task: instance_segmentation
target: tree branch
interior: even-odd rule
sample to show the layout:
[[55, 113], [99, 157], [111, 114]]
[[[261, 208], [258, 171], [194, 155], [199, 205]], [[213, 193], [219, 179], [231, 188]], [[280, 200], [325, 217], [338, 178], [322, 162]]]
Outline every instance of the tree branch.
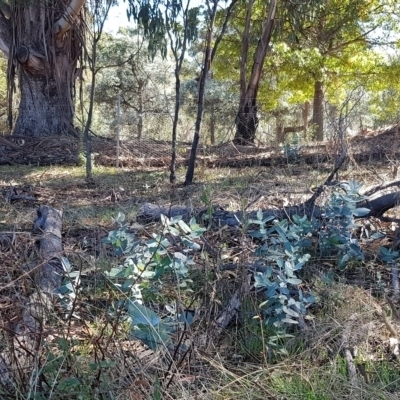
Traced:
[[9, 56], [9, 50], [11, 42], [11, 34], [10, 36], [11, 29], [11, 25], [9, 20], [6, 15], [2, 9], [0, 9], [0, 49], [8, 58]]
[[63, 16], [59, 20], [55, 22], [54, 26], [53, 33], [59, 38], [67, 32], [71, 27], [73, 21], [77, 17], [81, 10], [86, 0], [71, 0], [71, 3], [67, 7]]

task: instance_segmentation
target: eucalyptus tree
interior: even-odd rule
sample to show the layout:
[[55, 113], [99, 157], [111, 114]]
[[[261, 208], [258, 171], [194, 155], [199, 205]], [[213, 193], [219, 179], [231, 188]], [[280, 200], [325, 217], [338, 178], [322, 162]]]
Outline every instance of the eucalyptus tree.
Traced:
[[376, 40], [374, 34], [378, 29], [383, 30], [387, 28], [389, 22], [399, 10], [399, 6], [390, 0], [344, 0], [339, 2], [334, 0], [322, 0], [312, 1], [294, 0], [286, 3], [285, 17], [286, 41], [294, 51], [307, 51], [313, 53], [312, 63], [306, 62], [304, 66], [313, 82], [313, 109], [312, 122], [315, 128], [315, 139], [324, 140], [324, 107], [326, 88], [331, 79], [335, 79], [335, 69], [341, 69], [345, 63], [340, 62], [344, 59], [348, 60], [354, 59], [357, 54], [367, 52]]
[[97, 105], [104, 110], [102, 114], [106, 114], [109, 121], [115, 117], [115, 106], [119, 95], [120, 97], [124, 123], [135, 126], [135, 134], [139, 139], [143, 137], [147, 117], [153, 114], [166, 114], [170, 100], [168, 91], [170, 84], [170, 77], [172, 69], [172, 63], [166, 59], [162, 60], [158, 55], [151, 59], [147, 48], [147, 44], [140, 29], [121, 28], [116, 35], [107, 34], [99, 44], [99, 58], [98, 63], [101, 70], [98, 77], [95, 100]]
[[8, 94], [11, 102], [11, 97], [16, 89], [14, 77], [18, 77], [18, 88], [20, 92], [20, 99], [18, 116], [13, 131], [20, 135], [32, 136], [55, 135], [76, 135], [73, 122], [74, 112], [74, 87], [78, 60], [82, 53], [82, 44], [84, 40], [84, 21], [86, 13], [83, 9], [85, 0], [10, 0], [1, 2], [0, 11], [0, 48], [8, 59]]
[[[276, 20], [276, 27], [270, 43], [269, 53], [264, 62], [259, 85], [249, 85], [256, 88], [254, 99], [255, 105], [274, 112], [274, 104], [283, 103], [279, 96], [294, 102], [294, 97], [305, 105], [310, 100], [313, 115], [311, 121], [317, 139], [323, 139], [324, 107], [326, 97], [345, 82], [350, 82], [349, 75], [354, 76], [357, 70], [367, 78], [372, 71], [366, 71], [362, 58], [370, 56], [376, 40], [377, 30], [396, 29], [395, 19], [398, 13], [399, 3], [388, 0], [344, 0], [339, 2], [332, 0], [291, 0], [277, 3]], [[249, 54], [257, 54], [257, 43], [267, 25], [265, 16], [267, 12], [265, 2], [254, 0], [240, 3], [230, 25], [229, 33], [220, 47], [214, 69], [217, 78], [237, 79], [243, 94], [245, 86], [243, 76], [249, 76], [252, 72]], [[235, 141], [245, 143], [253, 141], [258, 120], [256, 107], [253, 116], [241, 130], [236, 129]], [[247, 37], [243, 32], [249, 32], [249, 41], [241, 39]], [[240, 134], [244, 132], [248, 136], [246, 141]], [[246, 127], [250, 129], [251, 135], [247, 134]], [[252, 13], [249, 18], [249, 9]]]
[[176, 178], [177, 132], [181, 99], [181, 74], [182, 68], [188, 48], [193, 41], [197, 38], [198, 31], [200, 6], [192, 6], [191, 0], [127, 0], [129, 5], [128, 13], [128, 17], [137, 21], [143, 29], [144, 35], [148, 42], [148, 51], [154, 56], [158, 51], [165, 58], [169, 49], [171, 53], [175, 64], [174, 72], [175, 82], [175, 104], [173, 120], [172, 137], [172, 150], [170, 168], [170, 182], [174, 183]]
[[239, 109], [235, 120], [236, 126], [236, 132], [234, 142], [238, 144], [245, 144], [254, 143], [257, 128], [259, 123], [258, 114], [257, 97], [263, 69], [265, 58], [269, 49], [270, 43], [275, 25], [276, 11], [277, 7], [276, 0], [271, 0], [268, 9], [263, 10], [264, 17], [262, 27], [254, 54], [253, 55], [253, 60], [250, 74], [247, 73], [249, 69], [248, 64], [251, 34], [252, 20], [251, 20], [254, 8], [255, 0], [248, 0], [245, 19], [245, 25], [242, 36], [242, 48], [240, 62], [240, 94]]
[[214, 26], [219, 4], [219, 0], [206, 0], [205, 26], [206, 30], [206, 35], [204, 47], [204, 53], [198, 88], [197, 113], [194, 136], [185, 181], [185, 185], [189, 185], [193, 181], [197, 149], [200, 138], [200, 134], [205, 104], [205, 95], [206, 85], [211, 67], [214, 58], [219, 44], [227, 28], [233, 10], [238, 0], [232, 0], [226, 10], [221, 30], [214, 38]]
[[[202, 137], [205, 144], [215, 145], [218, 141], [222, 140], [228, 135], [228, 131], [232, 128], [232, 117], [236, 115], [238, 104], [238, 94], [236, 82], [232, 81], [216, 79], [211, 71], [207, 79], [205, 90], [204, 107], [204, 111], [202, 129]], [[196, 118], [197, 111], [199, 84], [198, 77], [192, 79], [186, 80], [182, 82], [182, 109], [193, 118]]]

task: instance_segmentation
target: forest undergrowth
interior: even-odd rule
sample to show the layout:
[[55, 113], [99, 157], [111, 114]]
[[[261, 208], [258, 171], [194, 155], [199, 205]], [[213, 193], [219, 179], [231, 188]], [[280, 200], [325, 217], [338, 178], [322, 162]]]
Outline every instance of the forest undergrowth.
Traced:
[[[355, 205], [362, 188], [384, 182], [392, 172], [386, 163], [369, 165], [348, 164], [340, 173], [335, 186], [326, 188], [318, 202], [332, 205], [323, 224], [301, 216], [285, 220], [263, 219], [262, 213], [254, 220], [244, 220], [237, 228], [212, 224], [211, 215], [215, 206], [229, 210], [247, 211], [298, 204], [311, 196], [315, 187], [324, 182], [329, 165], [314, 167], [297, 162], [278, 166], [235, 169], [207, 169], [199, 167], [196, 184], [187, 187], [169, 186], [167, 173], [159, 169], [135, 170], [96, 166], [94, 183], [86, 184], [83, 167], [1, 167], [0, 190], [0, 293], [1, 331], [0, 360], [10, 356], [14, 370], [10, 379], [1, 381], [0, 399], [282, 399], [398, 399], [400, 395], [398, 290], [392, 281], [398, 258], [396, 224], [378, 219], [361, 219], [362, 213]], [[23, 311], [24, 299], [37, 288], [29, 268], [37, 263], [37, 234], [32, 234], [32, 225], [38, 206], [44, 204], [63, 210], [62, 241], [63, 284], [57, 291], [58, 302], [43, 321], [36, 352], [27, 356], [28, 369], [12, 346], [13, 330]], [[141, 205], [147, 202], [165, 205], [179, 204], [204, 210], [202, 219], [163, 218], [161, 222], [137, 223], [136, 215]], [[178, 181], [184, 178], [184, 169], [178, 171]], [[17, 200], [8, 202], [10, 189]], [[395, 208], [389, 216], [397, 217]]]

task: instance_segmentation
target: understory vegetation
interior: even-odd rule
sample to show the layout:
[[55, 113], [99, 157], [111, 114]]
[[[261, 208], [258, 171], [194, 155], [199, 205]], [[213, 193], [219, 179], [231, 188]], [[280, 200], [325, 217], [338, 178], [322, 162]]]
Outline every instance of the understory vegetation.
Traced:
[[[304, 399], [398, 399], [400, 394], [397, 266], [399, 255], [393, 223], [373, 218], [363, 218], [367, 210], [358, 206], [369, 186], [385, 179], [390, 172], [384, 163], [375, 162], [372, 174], [370, 165], [348, 164], [335, 184], [326, 187], [318, 202], [323, 212], [318, 218], [298, 214], [283, 218], [265, 217], [261, 210], [275, 205], [280, 209], [285, 201], [296, 204], [312, 195], [312, 188], [324, 181], [327, 165], [311, 171], [300, 161], [274, 167], [256, 167], [249, 169], [198, 169], [203, 182], [187, 187], [168, 186], [168, 173], [153, 168], [137, 170], [95, 166], [95, 183], [86, 183], [84, 167], [1, 167], [0, 237], [1, 255], [1, 316], [3, 327], [1, 334], [1, 358], [11, 354], [17, 373], [11, 382], [1, 381], [0, 398], [9, 399]], [[40, 203], [63, 209], [63, 281], [57, 292], [57, 307], [46, 316], [29, 372], [23, 368], [12, 348], [11, 328], [23, 311], [18, 305], [35, 290], [35, 281], [26, 272], [36, 257], [35, 242], [39, 237], [31, 232], [35, 211]], [[160, 221], [144, 222], [140, 220], [140, 206], [147, 202], [185, 205], [202, 211], [189, 218], [163, 216]], [[228, 210], [257, 211], [254, 218], [243, 218], [236, 227], [219, 225], [212, 217], [216, 206]], [[6, 201], [11, 186], [21, 199]], [[388, 216], [397, 217], [395, 208]]]

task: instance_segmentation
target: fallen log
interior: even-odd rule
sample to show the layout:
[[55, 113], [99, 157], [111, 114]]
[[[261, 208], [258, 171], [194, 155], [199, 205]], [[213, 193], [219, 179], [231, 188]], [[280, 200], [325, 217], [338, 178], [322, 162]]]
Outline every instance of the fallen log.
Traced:
[[8, 341], [6, 350], [0, 353], [0, 382], [2, 389], [12, 394], [15, 388], [25, 388], [29, 383], [29, 378], [33, 376], [37, 370], [40, 362], [38, 356], [44, 341], [47, 322], [52, 312], [56, 298], [54, 291], [61, 286], [63, 270], [60, 258], [62, 251], [61, 229], [62, 225], [62, 211], [46, 206], [41, 206], [37, 212], [37, 218], [34, 223], [34, 233], [38, 235], [39, 241], [39, 254], [40, 258], [35, 266], [29, 270], [28, 274], [32, 279], [34, 291], [22, 301], [22, 312], [18, 321], [11, 326], [3, 324], [2, 328], [6, 333]]
[[[149, 203], [145, 203], [140, 209], [136, 217], [138, 222], [144, 223], [160, 221], [162, 214], [170, 218], [180, 216], [186, 221], [193, 217], [200, 221], [208, 212], [206, 209], [194, 209], [183, 206], [162, 206]], [[319, 219], [324, 216], [324, 210], [320, 206], [306, 202], [301, 204], [282, 208], [283, 209], [262, 209], [264, 219], [272, 216], [278, 219], [290, 218], [294, 215], [313, 217]], [[400, 191], [395, 192], [383, 195], [372, 200], [363, 201], [357, 204], [358, 207], [365, 208], [370, 211], [360, 218], [374, 217], [384, 219], [384, 213], [400, 204]], [[216, 206], [212, 214], [212, 218], [214, 226], [230, 226], [232, 227], [239, 226], [247, 221], [257, 219], [257, 211], [245, 213], [238, 211], [233, 212], [224, 210], [220, 207]]]

